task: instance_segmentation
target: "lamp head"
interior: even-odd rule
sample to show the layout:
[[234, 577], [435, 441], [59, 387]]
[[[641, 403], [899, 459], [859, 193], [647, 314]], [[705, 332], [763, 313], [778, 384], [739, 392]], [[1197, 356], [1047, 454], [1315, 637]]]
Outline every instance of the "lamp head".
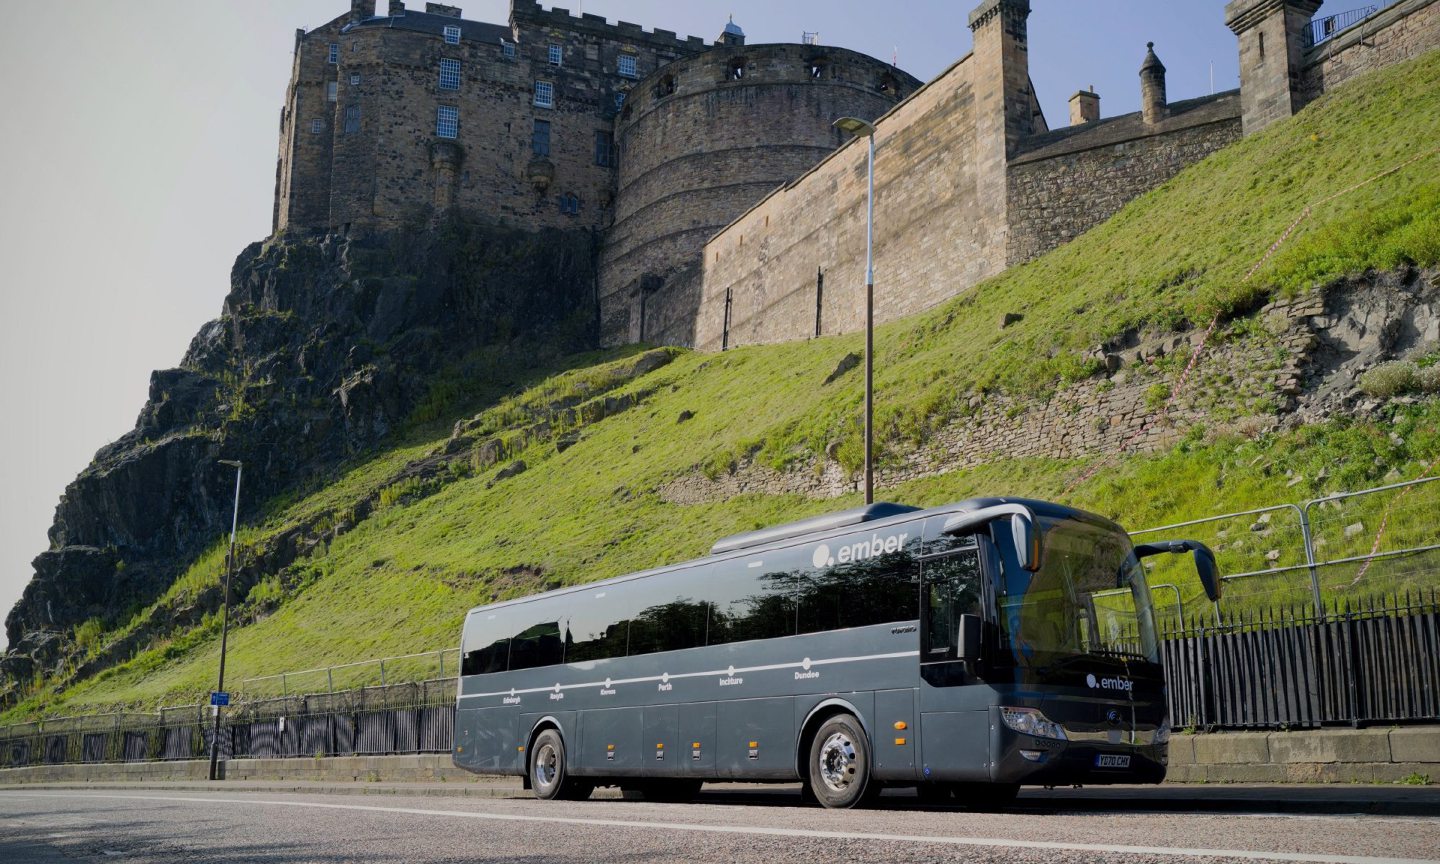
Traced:
[[219, 464], [239, 469], [242, 467], [242, 462], [235, 460], [218, 460]]
[[850, 117], [842, 117], [833, 123], [834, 127], [857, 137], [872, 137], [876, 130], [873, 124], [858, 118]]

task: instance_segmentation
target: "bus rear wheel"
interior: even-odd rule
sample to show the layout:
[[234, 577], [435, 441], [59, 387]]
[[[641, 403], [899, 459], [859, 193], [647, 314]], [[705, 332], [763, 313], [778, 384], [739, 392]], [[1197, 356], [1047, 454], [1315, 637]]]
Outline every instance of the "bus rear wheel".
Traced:
[[552, 727], [542, 731], [536, 738], [531, 748], [528, 772], [532, 789], [536, 797], [545, 800], [581, 800], [589, 797], [594, 788], [593, 784], [569, 777], [566, 765], [565, 747], [560, 733]]
[[872, 798], [878, 789], [872, 778], [872, 762], [867, 738], [858, 721], [850, 715], [838, 715], [826, 721], [816, 733], [812, 741], [808, 763], [809, 785], [816, 799], [826, 808], [841, 809], [854, 807]]

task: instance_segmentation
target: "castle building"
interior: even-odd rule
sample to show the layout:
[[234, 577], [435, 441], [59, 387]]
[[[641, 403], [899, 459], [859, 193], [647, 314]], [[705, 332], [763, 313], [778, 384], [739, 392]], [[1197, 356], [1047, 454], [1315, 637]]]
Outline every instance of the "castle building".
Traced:
[[968, 16], [974, 49], [928, 84], [865, 54], [813, 43], [750, 45], [732, 20], [713, 42], [513, 0], [507, 26], [464, 20], [456, 7], [427, 2], [423, 13], [395, 0], [378, 16], [374, 0], [352, 0], [350, 12], [312, 31], [298, 31], [292, 76], [281, 118], [274, 219], [276, 233], [393, 227], [455, 208], [521, 227], [590, 230], [600, 239], [598, 301], [602, 341], [681, 344], [708, 350], [851, 331], [861, 326], [864, 262], [865, 146], [842, 138], [832, 121], [850, 115], [875, 120], [877, 320], [899, 318], [964, 292], [989, 277], [1067, 242], [1204, 156], [1295, 112], [1328, 88], [1361, 72], [1440, 47], [1440, 0], [1395, 0], [1381, 9], [1314, 19], [1322, 0], [1229, 0], [1224, 21], [1238, 36], [1240, 90], [1169, 102], [1163, 65], [1153, 43], [1138, 55], [1141, 111], [1106, 119], [1093, 88], [1071, 96], [1069, 126], [1049, 129], [1028, 76], [1028, 0], [983, 0]]

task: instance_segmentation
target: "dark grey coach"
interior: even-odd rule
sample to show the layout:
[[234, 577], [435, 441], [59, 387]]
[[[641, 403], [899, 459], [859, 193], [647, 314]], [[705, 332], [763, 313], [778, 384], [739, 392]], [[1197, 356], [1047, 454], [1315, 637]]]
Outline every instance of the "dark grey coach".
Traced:
[[700, 560], [472, 609], [465, 620], [454, 763], [477, 773], [520, 775], [539, 798], [584, 798], [598, 785], [614, 785], [658, 799], [690, 798], [705, 780], [801, 782], [826, 807], [850, 807], [872, 798], [885, 785], [917, 787], [928, 798], [1004, 804], [1024, 784], [1156, 783], [1164, 779], [1169, 725], [1151, 601], [1139, 559], [1151, 554], [1191, 552], [1208, 595], [1218, 598], [1219, 581], [1209, 549], [1186, 539], [1134, 547], [1124, 529], [1102, 517], [1050, 503], [1014, 498], [983, 498], [926, 510], [882, 503], [725, 538]]

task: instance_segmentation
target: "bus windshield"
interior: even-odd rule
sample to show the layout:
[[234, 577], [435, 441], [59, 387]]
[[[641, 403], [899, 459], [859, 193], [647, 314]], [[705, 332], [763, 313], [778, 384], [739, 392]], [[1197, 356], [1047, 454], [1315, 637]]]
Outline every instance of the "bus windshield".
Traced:
[[1127, 660], [1159, 662], [1152, 605], [1143, 572], [1127, 535], [1076, 520], [1043, 518], [1044, 544], [1041, 569], [1034, 574], [1006, 565], [999, 599], [1001, 638], [1017, 664], [1024, 666], [1049, 665], [1067, 655], [1101, 655]]

